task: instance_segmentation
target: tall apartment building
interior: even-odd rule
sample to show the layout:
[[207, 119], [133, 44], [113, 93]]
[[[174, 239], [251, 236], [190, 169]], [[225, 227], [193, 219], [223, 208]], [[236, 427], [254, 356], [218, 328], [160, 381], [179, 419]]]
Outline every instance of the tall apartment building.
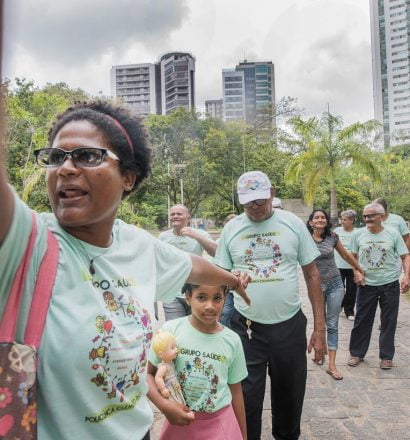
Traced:
[[232, 69], [223, 69], [222, 75], [223, 83], [224, 121], [239, 120], [244, 120], [249, 123], [265, 123], [271, 117], [272, 124], [276, 123], [272, 113], [275, 103], [275, 87], [274, 66], [271, 61], [253, 62], [249, 62], [245, 60]]
[[370, 0], [372, 48], [374, 108], [375, 118], [383, 123], [384, 139], [385, 145], [393, 145], [410, 141], [410, 87], [409, 68], [410, 42], [409, 38], [410, 32], [410, 0]]
[[220, 100], [205, 100], [205, 111], [206, 115], [215, 118], [223, 119], [223, 99], [218, 99]]
[[112, 66], [111, 71], [111, 96], [119, 98], [136, 114], [143, 116], [151, 113], [164, 115], [179, 107], [183, 107], [189, 110], [195, 108], [195, 59], [190, 53], [173, 52], [162, 55], [158, 63], [149, 63], [122, 65]]
[[160, 58], [161, 80], [161, 104], [162, 114], [166, 114], [178, 107], [183, 107], [190, 110], [195, 108], [195, 59], [190, 53], [180, 52], [171, 52], [165, 54]]
[[111, 95], [122, 99], [125, 104], [137, 115], [144, 116], [149, 113], [160, 114], [161, 110], [160, 68], [158, 64], [148, 63], [140, 64], [118, 65], [111, 68]]

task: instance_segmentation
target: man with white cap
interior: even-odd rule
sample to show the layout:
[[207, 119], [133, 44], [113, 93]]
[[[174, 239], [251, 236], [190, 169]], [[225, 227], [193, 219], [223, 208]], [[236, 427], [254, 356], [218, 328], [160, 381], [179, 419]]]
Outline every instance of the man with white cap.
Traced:
[[248, 376], [242, 383], [244, 395], [247, 420], [248, 440], [261, 439], [261, 419], [265, 392], [266, 372], [268, 371], [271, 381], [272, 434], [275, 439], [297, 439], [300, 434], [300, 421], [304, 397], [307, 371], [306, 354], [306, 318], [301, 309], [301, 301], [298, 289], [298, 263], [302, 266], [314, 315], [314, 328], [308, 347], [309, 352], [314, 349], [314, 362], [322, 364], [326, 348], [324, 307], [319, 275], [314, 260], [320, 254], [303, 222], [296, 216], [288, 211], [271, 208], [274, 192], [268, 177], [259, 170], [243, 174], [238, 181], [238, 196], [245, 212], [228, 223], [223, 229], [214, 262], [225, 269], [246, 272], [253, 278], [247, 289], [251, 302], [250, 308], [235, 293], [234, 300], [235, 307], [231, 321], [231, 328], [240, 335], [247, 360]]

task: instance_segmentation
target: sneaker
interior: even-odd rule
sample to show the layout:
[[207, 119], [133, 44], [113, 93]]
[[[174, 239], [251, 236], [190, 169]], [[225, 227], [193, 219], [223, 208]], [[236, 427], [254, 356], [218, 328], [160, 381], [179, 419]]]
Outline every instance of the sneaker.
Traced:
[[388, 359], [382, 359], [380, 362], [380, 368], [384, 370], [388, 370], [392, 368], [393, 366], [392, 360]]
[[363, 360], [363, 358], [353, 356], [349, 359], [348, 364], [349, 366], [354, 367], [358, 366]]
[[355, 319], [354, 315], [348, 315], [347, 318], [349, 321], [354, 321]]

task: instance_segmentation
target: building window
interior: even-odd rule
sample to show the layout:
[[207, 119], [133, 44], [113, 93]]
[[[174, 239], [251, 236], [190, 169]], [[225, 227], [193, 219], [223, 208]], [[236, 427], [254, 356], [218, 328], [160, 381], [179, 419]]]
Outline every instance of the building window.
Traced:
[[403, 70], [408, 68], [410, 66], [406, 65], [404, 66], [395, 67], [391, 70], [396, 71]]
[[269, 71], [268, 66], [266, 65], [256, 65], [255, 67], [255, 71], [257, 74], [260, 73], [266, 73], [266, 75]]
[[399, 4], [401, 5], [396, 5], [389, 8], [390, 10], [394, 10], [402, 7], [406, 7], [405, 6], [404, 4]]
[[242, 77], [240, 76], [225, 76], [224, 79], [227, 82], [242, 82]]
[[392, 56], [399, 55], [399, 54], [403, 55], [408, 53], [408, 49], [403, 49], [405, 50], [395, 51], [397, 52], [392, 52]]
[[395, 59], [391, 62], [393, 63], [397, 63], [405, 61], [408, 61], [408, 57], [404, 57], [404, 58]]

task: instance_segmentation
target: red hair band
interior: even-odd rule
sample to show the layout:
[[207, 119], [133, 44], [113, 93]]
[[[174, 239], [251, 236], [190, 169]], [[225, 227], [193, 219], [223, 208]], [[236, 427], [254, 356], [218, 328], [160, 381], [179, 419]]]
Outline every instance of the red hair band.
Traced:
[[106, 115], [116, 126], [121, 132], [126, 139], [129, 146], [133, 155], [134, 155], [134, 151], [133, 144], [129, 135], [123, 126], [118, 120], [107, 114]]

